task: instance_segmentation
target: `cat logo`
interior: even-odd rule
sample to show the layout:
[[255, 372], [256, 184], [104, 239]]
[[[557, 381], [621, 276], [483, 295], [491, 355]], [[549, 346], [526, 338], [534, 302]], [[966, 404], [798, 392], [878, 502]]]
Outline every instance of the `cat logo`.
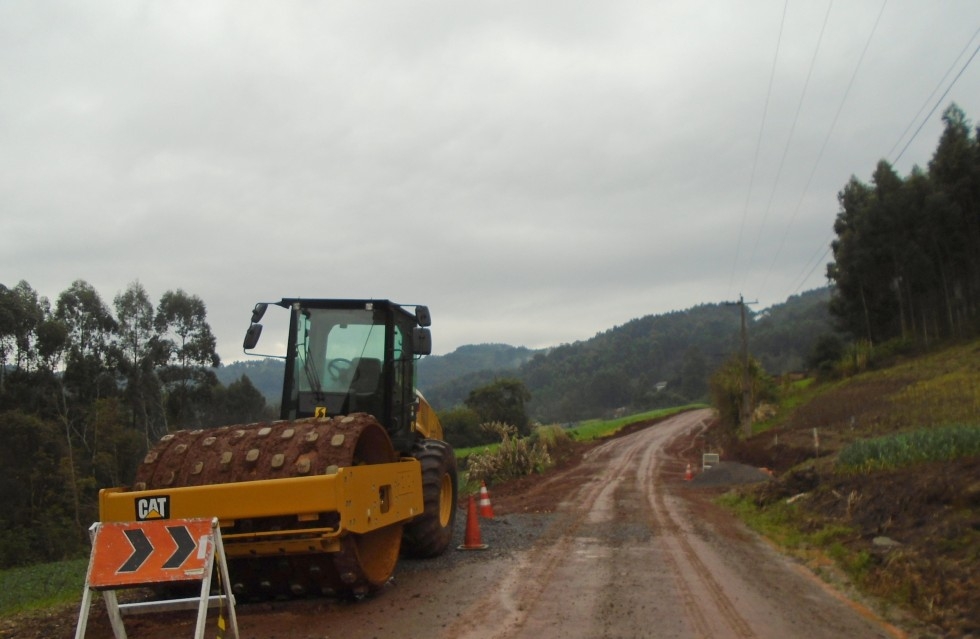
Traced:
[[169, 504], [169, 496], [156, 496], [136, 499], [136, 510], [137, 520], [141, 521], [163, 519], [169, 519], [170, 515]]

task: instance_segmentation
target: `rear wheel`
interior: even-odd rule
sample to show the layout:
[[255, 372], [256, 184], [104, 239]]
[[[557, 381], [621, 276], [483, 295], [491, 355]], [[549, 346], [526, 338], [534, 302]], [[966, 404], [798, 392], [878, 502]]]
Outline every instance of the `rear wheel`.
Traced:
[[421, 558], [435, 557], [445, 552], [452, 542], [456, 512], [457, 490], [457, 470], [455, 454], [451, 446], [443, 441], [428, 439], [423, 439], [418, 442], [412, 451], [412, 456], [420, 461], [422, 473], [424, 510], [423, 514], [405, 526], [401, 552], [407, 556]]

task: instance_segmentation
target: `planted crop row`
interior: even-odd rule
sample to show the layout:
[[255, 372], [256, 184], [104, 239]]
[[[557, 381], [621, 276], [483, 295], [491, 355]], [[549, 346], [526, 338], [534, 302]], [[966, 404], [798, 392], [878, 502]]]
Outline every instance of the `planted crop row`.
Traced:
[[946, 461], [967, 456], [980, 455], [980, 425], [956, 425], [930, 429], [926, 429], [884, 437], [854, 442], [841, 451], [838, 458], [838, 465], [845, 470], [867, 472], [878, 470], [889, 470], [930, 461]]

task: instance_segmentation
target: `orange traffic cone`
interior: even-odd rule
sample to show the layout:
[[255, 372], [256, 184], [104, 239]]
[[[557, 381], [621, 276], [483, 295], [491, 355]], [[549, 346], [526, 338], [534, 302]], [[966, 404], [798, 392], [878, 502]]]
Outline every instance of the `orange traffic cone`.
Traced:
[[473, 496], [470, 494], [468, 504], [468, 512], [466, 529], [464, 543], [456, 548], [459, 550], [483, 550], [488, 548], [488, 545], [482, 543], [479, 528], [476, 502]]
[[691, 464], [687, 464], [684, 480], [688, 481], [692, 480], [694, 476], [693, 473]]
[[478, 505], [479, 507], [479, 512], [480, 516], [489, 519], [493, 519], [494, 515], [487, 487], [484, 480], [482, 483], [479, 495], [480, 496]]

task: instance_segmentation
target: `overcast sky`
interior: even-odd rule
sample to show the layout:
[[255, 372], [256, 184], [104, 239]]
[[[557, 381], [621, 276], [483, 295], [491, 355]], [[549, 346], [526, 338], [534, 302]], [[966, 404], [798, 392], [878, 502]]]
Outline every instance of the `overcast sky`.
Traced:
[[879, 158], [895, 160], [919, 125], [924, 125], [895, 166], [902, 175], [928, 163], [941, 131], [941, 111], [955, 101], [975, 124], [980, 118], [980, 60], [974, 59], [942, 101], [940, 97], [980, 45], [980, 1], [817, 0], [530, 2], [97, 1], [4, 0], [0, 6], [0, 282], [11, 288], [23, 279], [52, 301], [77, 278], [93, 284], [108, 304], [133, 281], [141, 282], [155, 303], [166, 290], [181, 288], [204, 299], [223, 361], [242, 359], [241, 341], [253, 303], [288, 297], [370, 297], [430, 305], [436, 354], [464, 344], [498, 342], [537, 348], [581, 340], [632, 318], [745, 297], [756, 311], [823, 284], [839, 191], [853, 174], [867, 183]]

